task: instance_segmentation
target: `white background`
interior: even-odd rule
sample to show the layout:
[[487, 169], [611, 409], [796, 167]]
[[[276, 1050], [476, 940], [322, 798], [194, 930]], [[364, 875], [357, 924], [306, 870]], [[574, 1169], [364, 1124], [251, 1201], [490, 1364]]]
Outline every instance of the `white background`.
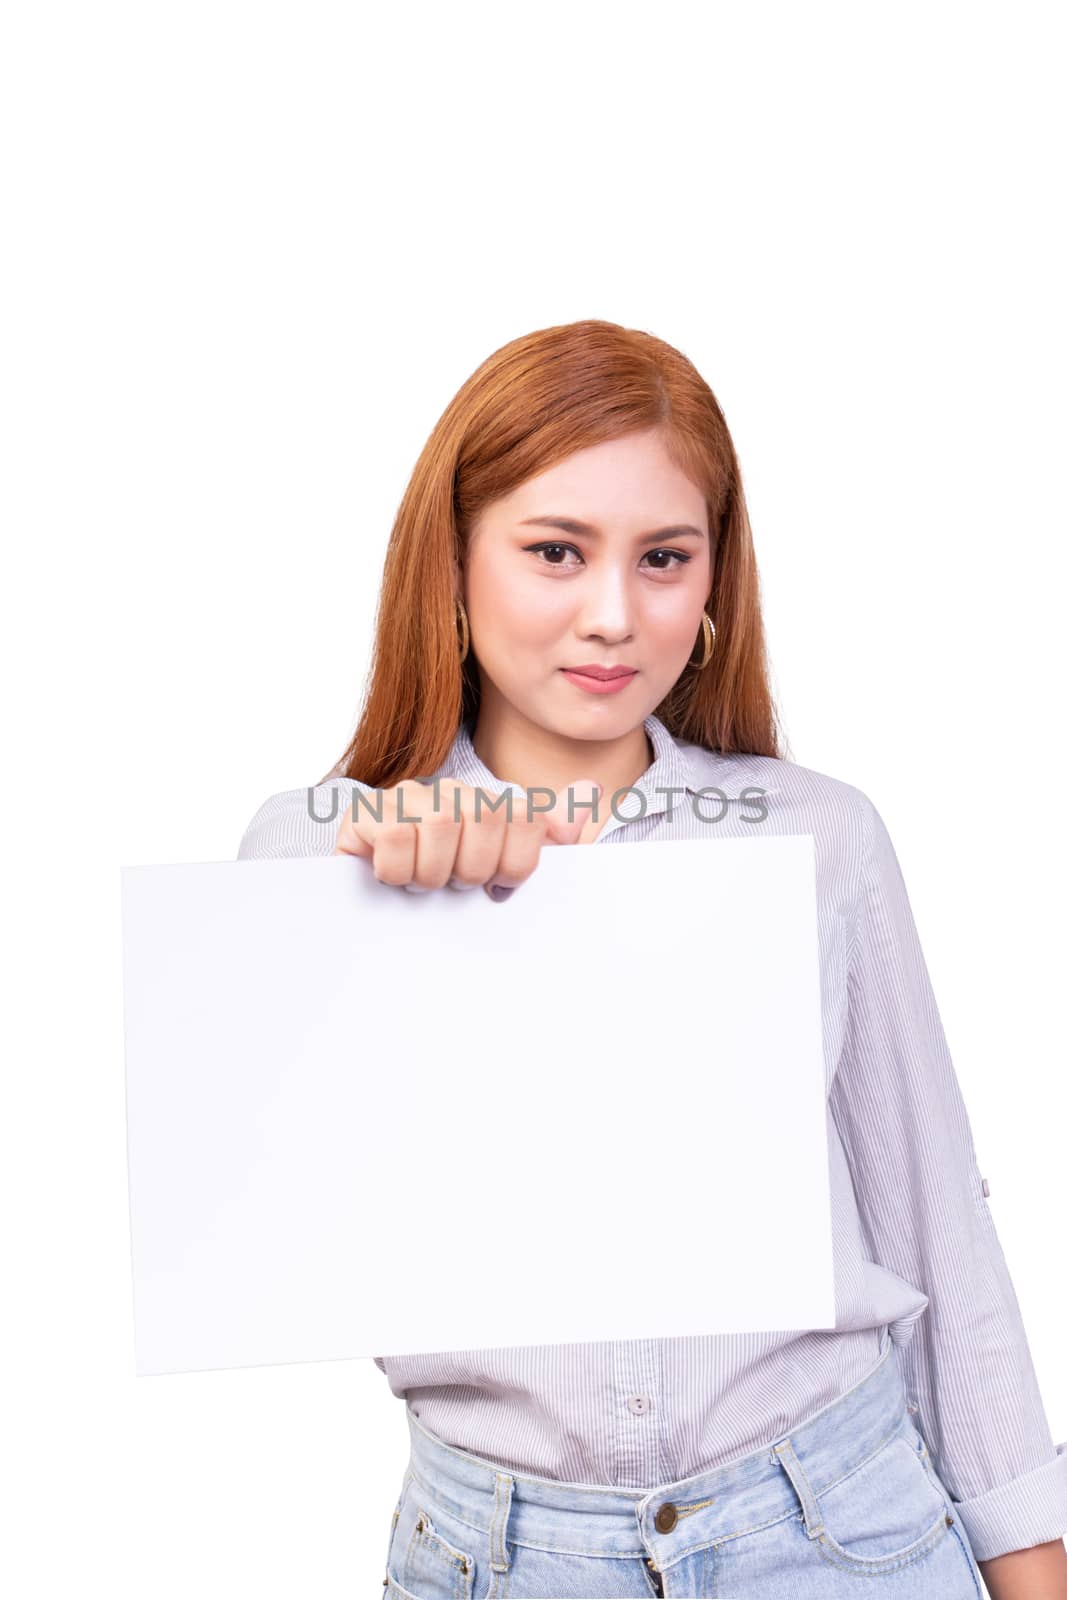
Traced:
[[225, 3], [6, 7], [0, 42], [4, 582], [2, 586], [5, 800], [2, 1188], [4, 1566], [25, 1563], [18, 1595], [78, 1594], [96, 1580], [118, 1597], [376, 1595], [408, 1444], [402, 1406], [370, 1360], [135, 1380], [125, 1154], [118, 865], [233, 858], [245, 824], [268, 793], [315, 781], [333, 765], [356, 722], [384, 544], [409, 471], [443, 405], [483, 357], [518, 333], [591, 315], [650, 330], [685, 350], [720, 397], [742, 461], [760, 562], [774, 672], [793, 759], [861, 786], [881, 809], [899, 853], [1057, 1440], [1067, 1437], [1067, 1374], [1062, 1367], [1064, 850], [1061, 802], [1063, 543], [1062, 59], [1055, 6], [606, 4], [338, 6]]

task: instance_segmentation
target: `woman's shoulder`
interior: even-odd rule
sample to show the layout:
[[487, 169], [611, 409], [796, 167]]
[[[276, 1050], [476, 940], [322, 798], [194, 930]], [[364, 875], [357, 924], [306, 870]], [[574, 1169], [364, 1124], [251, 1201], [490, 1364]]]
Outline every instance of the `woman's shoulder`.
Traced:
[[773, 833], [811, 834], [815, 841], [817, 860], [824, 872], [856, 893], [876, 856], [891, 849], [887, 829], [878, 808], [865, 790], [842, 777], [783, 758], [740, 753], [724, 754], [693, 745], [686, 748], [688, 763], [698, 785], [718, 790], [742, 807], [758, 801]]
[[874, 858], [889, 840], [880, 814], [868, 794], [856, 784], [838, 776], [787, 759], [769, 756], [710, 752], [692, 746], [689, 765], [702, 782], [743, 803], [761, 798], [763, 817], [770, 825], [771, 833], [812, 835], [819, 881], [852, 915], [857, 907]]
[[732, 797], [747, 789], [760, 791], [777, 801], [776, 809], [783, 810], [793, 806], [810, 808], [814, 814], [828, 817], [866, 821], [873, 804], [861, 787], [842, 778], [783, 758], [739, 752], [727, 753], [709, 750], [695, 743], [681, 743], [680, 747], [700, 785], [721, 788]]

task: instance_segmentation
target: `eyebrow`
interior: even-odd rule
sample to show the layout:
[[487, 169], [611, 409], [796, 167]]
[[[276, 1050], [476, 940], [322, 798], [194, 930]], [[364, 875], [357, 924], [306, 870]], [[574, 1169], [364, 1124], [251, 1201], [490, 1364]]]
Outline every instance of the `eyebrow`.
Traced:
[[[600, 531], [595, 525], [573, 518], [551, 515], [523, 519], [522, 525], [538, 525], [556, 528], [564, 532], [600, 537]], [[691, 536], [703, 540], [708, 537], [705, 532], [690, 524], [677, 524], [651, 531], [640, 536], [638, 543], [655, 543], [666, 538]]]

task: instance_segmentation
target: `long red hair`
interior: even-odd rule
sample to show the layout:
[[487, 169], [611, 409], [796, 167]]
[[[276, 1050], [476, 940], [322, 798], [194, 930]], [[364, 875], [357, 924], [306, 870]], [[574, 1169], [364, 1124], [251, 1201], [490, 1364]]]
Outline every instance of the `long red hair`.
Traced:
[[473, 649], [461, 664], [453, 570], [463, 559], [470, 528], [485, 506], [579, 449], [656, 426], [674, 462], [705, 494], [716, 569], [708, 609], [717, 631], [710, 661], [702, 672], [689, 665], [654, 712], [675, 736], [724, 752], [781, 756], [780, 734], [769, 682], [756, 560], [736, 452], [717, 398], [689, 360], [669, 344], [645, 332], [600, 320], [584, 320], [531, 332], [493, 352], [463, 384], [440, 417], [418, 458], [394, 521], [384, 565], [367, 695], [353, 738], [332, 771], [378, 788], [434, 773], [442, 763], [463, 718], [474, 720], [481, 694]]

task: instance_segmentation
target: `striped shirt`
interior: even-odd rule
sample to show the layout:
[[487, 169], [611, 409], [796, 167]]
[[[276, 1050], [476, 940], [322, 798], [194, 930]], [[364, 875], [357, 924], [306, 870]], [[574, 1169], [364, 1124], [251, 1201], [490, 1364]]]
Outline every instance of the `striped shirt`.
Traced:
[[[814, 837], [836, 1307], [836, 1327], [375, 1356], [394, 1393], [442, 1440], [514, 1470], [569, 1482], [649, 1490], [716, 1467], [780, 1438], [863, 1379], [894, 1341], [902, 1358], [909, 1404], [979, 1560], [1055, 1538], [1067, 1531], [1067, 1442], [1053, 1443], [1013, 1284], [1003, 1255], [897, 858], [881, 816], [862, 790], [780, 758], [714, 752], [675, 737], [652, 715], [644, 724], [655, 758], [633, 789], [618, 797], [591, 847], [637, 844], [645, 840], [809, 833]], [[338, 777], [272, 796], [256, 811], [240, 843], [239, 860], [332, 854], [340, 820], [357, 787], [373, 799], [369, 786]], [[464, 724], [438, 773], [494, 794], [523, 787], [498, 780], [479, 758]], [[653, 1276], [637, 1265], [634, 1292], [654, 1294]], [[786, 1216], [789, 1181], [779, 1176]]]

